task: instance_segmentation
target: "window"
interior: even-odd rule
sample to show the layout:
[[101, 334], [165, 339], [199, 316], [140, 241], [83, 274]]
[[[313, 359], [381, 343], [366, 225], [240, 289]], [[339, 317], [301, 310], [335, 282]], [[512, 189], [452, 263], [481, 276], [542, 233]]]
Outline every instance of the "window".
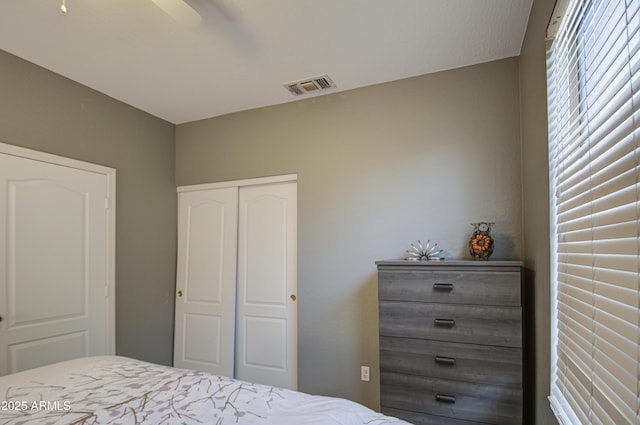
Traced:
[[552, 248], [552, 333], [551, 406], [561, 422], [567, 424], [640, 424], [640, 181], [640, 0], [559, 0], [561, 18], [551, 24], [557, 27], [548, 51], [548, 91]]

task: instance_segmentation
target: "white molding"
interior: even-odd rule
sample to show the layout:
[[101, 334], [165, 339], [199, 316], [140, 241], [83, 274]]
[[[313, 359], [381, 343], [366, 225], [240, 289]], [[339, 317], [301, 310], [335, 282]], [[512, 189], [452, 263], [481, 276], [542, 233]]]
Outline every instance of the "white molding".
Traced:
[[115, 176], [115, 169], [109, 167], [56, 155], [43, 152], [20, 147], [0, 142], [0, 153], [11, 155], [54, 164], [108, 175], [112, 172]]
[[550, 16], [546, 31], [546, 41], [550, 42], [554, 40], [558, 32], [563, 19], [564, 19], [569, 5], [569, 0], [557, 0], [555, 5], [551, 16]]
[[297, 174], [286, 174], [280, 175], [237, 180], [210, 183], [180, 186], [176, 188], [178, 193], [183, 192], [212, 189], [232, 187], [250, 186], [255, 185], [275, 183], [291, 181], [297, 181]]
[[116, 170], [113, 168], [78, 160], [16, 146], [0, 142], [0, 153], [29, 159], [105, 175], [107, 180], [107, 194], [108, 198], [107, 213], [107, 277], [106, 281], [107, 309], [106, 323], [107, 327], [107, 354], [115, 355], [116, 331], [115, 326], [116, 322], [115, 291], [116, 225]]

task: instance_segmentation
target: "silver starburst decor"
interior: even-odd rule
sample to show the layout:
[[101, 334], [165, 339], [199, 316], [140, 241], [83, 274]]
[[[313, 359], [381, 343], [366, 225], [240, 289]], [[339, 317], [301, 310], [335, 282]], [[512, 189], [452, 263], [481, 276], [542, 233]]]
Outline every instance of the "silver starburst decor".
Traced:
[[410, 248], [412, 249], [406, 250], [406, 255], [405, 260], [412, 261], [418, 261], [429, 260], [427, 261], [443, 260], [443, 258], [438, 256], [443, 250], [437, 250], [437, 243], [432, 245], [431, 247], [429, 239], [424, 247], [419, 239], [417, 246], [412, 243]]

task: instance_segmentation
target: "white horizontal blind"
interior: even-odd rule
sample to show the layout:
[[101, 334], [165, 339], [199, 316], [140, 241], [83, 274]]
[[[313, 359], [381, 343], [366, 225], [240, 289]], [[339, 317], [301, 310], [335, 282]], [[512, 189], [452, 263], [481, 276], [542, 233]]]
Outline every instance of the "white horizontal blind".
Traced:
[[552, 236], [552, 312], [553, 316], [552, 349], [551, 404], [557, 416], [566, 424], [640, 424], [639, 314], [640, 238], [640, 158], [640, 0], [570, 0], [548, 54], [548, 95]]

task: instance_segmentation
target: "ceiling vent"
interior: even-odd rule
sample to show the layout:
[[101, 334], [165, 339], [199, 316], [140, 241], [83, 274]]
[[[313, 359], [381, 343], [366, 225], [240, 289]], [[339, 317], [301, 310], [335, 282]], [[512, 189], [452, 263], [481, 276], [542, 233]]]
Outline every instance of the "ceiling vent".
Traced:
[[315, 77], [296, 81], [287, 83], [284, 84], [284, 87], [296, 96], [308, 94], [327, 89], [336, 88], [336, 87], [332, 80], [326, 75]]

